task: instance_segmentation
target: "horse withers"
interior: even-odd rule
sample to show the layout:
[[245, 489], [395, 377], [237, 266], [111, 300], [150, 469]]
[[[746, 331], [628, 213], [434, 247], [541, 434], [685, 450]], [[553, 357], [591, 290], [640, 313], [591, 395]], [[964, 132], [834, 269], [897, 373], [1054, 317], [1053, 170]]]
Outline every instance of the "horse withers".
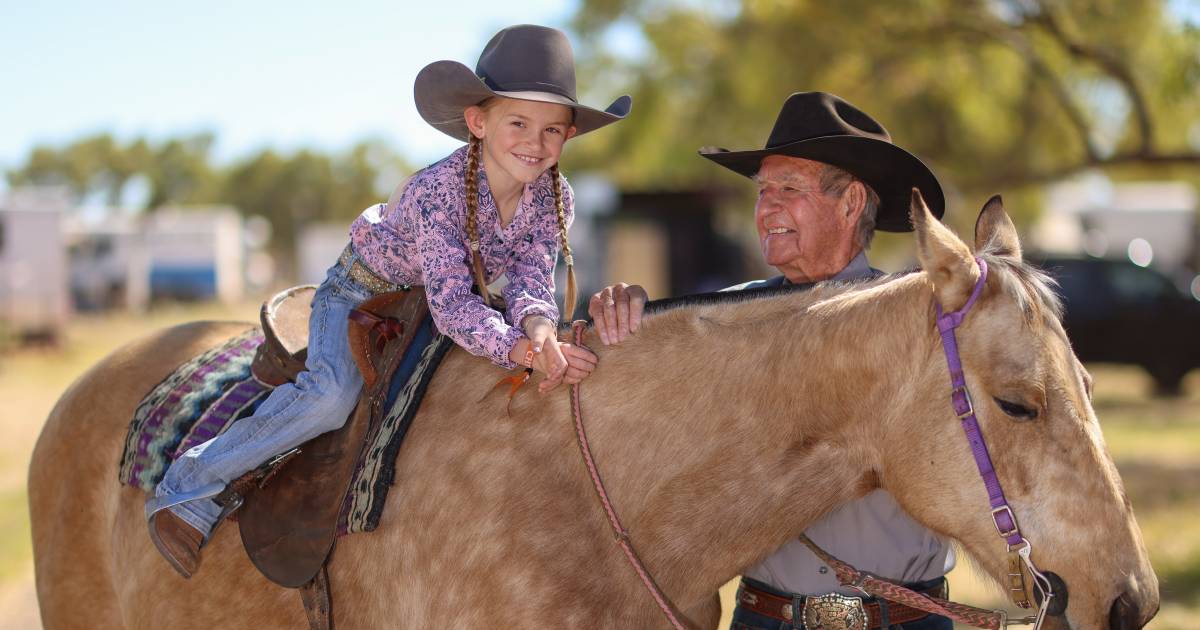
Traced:
[[[634, 546], [668, 599], [692, 627], [714, 627], [720, 615], [716, 589], [842, 503], [883, 487], [918, 521], [954, 540], [992, 577], [1007, 584], [1008, 552], [992, 521], [987, 494], [949, 399], [950, 381], [934, 321], [935, 303], [952, 312], [965, 303], [980, 273], [970, 249], [917, 203], [913, 215], [922, 271], [851, 285], [832, 283], [802, 293], [781, 292], [677, 301], [649, 310], [636, 337], [618, 346], [603, 346], [588, 332], [601, 366], [582, 386], [581, 403], [593, 454]], [[377, 531], [340, 538], [329, 565], [336, 627], [566, 627], [645, 628], [665, 626], [663, 615], [615, 543], [575, 444], [566, 390], [519, 393], [506, 415], [503, 394], [486, 395], [499, 370], [462, 350], [453, 350], [432, 382], [396, 462], [396, 481]], [[1091, 379], [1071, 351], [1048, 280], [1023, 263], [1015, 231], [998, 200], [984, 208], [976, 227], [976, 253], [990, 267], [984, 288], [956, 335], [969, 390], [998, 475], [1040, 570], [1055, 574], [1067, 593], [1065, 612], [1051, 624], [1080, 629], [1142, 627], [1158, 608], [1158, 584], [1091, 404]], [[145, 493], [117, 483], [116, 472], [129, 419], [140, 398], [178, 364], [247, 328], [245, 324], [195, 323], [162, 331], [113, 353], [69, 387], [47, 420], [31, 463], [29, 490], [39, 602], [45, 628], [296, 628], [306, 623], [296, 594], [256, 574], [241, 548], [236, 528], [221, 528], [205, 550], [204, 569], [188, 581], [178, 576], [154, 551], [141, 516]]]

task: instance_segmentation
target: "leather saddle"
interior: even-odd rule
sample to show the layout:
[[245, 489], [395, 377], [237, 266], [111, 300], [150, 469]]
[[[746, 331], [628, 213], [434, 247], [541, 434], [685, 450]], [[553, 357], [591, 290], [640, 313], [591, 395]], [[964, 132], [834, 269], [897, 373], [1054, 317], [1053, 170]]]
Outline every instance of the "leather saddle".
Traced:
[[[415, 286], [410, 289], [377, 295], [357, 306], [347, 325], [353, 357], [364, 377], [364, 385], [355, 409], [342, 427], [314, 438], [233, 482], [227, 492], [243, 502], [237, 513], [243, 544], [252, 562], [266, 577], [285, 587], [300, 588], [325, 579], [323, 568], [336, 538], [339, 514], [369, 428], [386, 413], [385, 403], [391, 378], [428, 311], [423, 287]], [[304, 368], [311, 301], [317, 287], [308, 285], [285, 290], [264, 303], [260, 315], [265, 341], [259, 348], [250, 368], [257, 379], [274, 386], [293, 380]]]

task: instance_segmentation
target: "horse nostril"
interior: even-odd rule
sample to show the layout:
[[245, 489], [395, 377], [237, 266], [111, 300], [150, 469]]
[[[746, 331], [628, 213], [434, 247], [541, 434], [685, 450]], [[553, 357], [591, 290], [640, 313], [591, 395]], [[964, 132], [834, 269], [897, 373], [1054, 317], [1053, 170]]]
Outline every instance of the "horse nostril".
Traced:
[[1128, 593], [1123, 593], [1114, 600], [1110, 609], [1109, 620], [1109, 626], [1110, 630], [1138, 630], [1143, 626], [1139, 617], [1138, 608], [1134, 603]]

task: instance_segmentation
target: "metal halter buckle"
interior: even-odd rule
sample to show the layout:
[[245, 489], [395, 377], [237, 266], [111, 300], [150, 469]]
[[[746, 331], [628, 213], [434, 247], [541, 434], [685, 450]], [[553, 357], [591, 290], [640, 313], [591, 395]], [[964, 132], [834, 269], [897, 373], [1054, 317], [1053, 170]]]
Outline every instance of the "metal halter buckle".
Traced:
[[966, 410], [960, 413], [956, 411], [957, 416], [959, 420], [963, 420], [974, 413], [973, 402], [965, 383], [964, 385], [953, 388], [951, 394], [951, 398], [952, 404], [957, 393], [961, 392], [962, 396], [966, 403]]
[[[991, 513], [994, 526], [1001, 538], [1007, 538], [1019, 532], [1019, 527], [1015, 515], [1007, 504], [992, 509]], [[997, 515], [1002, 512], [1007, 512], [1009, 519], [1012, 524], [1012, 529], [1002, 532]]]
[[833, 593], [823, 595], [806, 597], [804, 602], [803, 615], [804, 627], [808, 630], [868, 630], [868, 617], [861, 599]]

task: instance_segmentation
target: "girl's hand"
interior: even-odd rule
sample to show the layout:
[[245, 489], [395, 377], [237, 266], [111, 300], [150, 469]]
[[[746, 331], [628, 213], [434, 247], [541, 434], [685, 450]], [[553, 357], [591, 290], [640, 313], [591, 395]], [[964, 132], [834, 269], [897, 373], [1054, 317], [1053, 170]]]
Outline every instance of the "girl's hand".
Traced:
[[549, 379], [561, 379], [568, 366], [568, 362], [560, 347], [554, 326], [548, 319], [537, 317], [538, 322], [526, 323], [526, 332], [534, 355], [532, 367], [545, 375]]
[[539, 315], [525, 319], [524, 328], [534, 355], [533, 368], [546, 376], [539, 385], [539, 391], [544, 392], [554, 388], [561, 383], [573, 384], [579, 382], [593, 371], [598, 361], [597, 357], [587, 349], [561, 342], [557, 338], [557, 332], [552, 321]]

